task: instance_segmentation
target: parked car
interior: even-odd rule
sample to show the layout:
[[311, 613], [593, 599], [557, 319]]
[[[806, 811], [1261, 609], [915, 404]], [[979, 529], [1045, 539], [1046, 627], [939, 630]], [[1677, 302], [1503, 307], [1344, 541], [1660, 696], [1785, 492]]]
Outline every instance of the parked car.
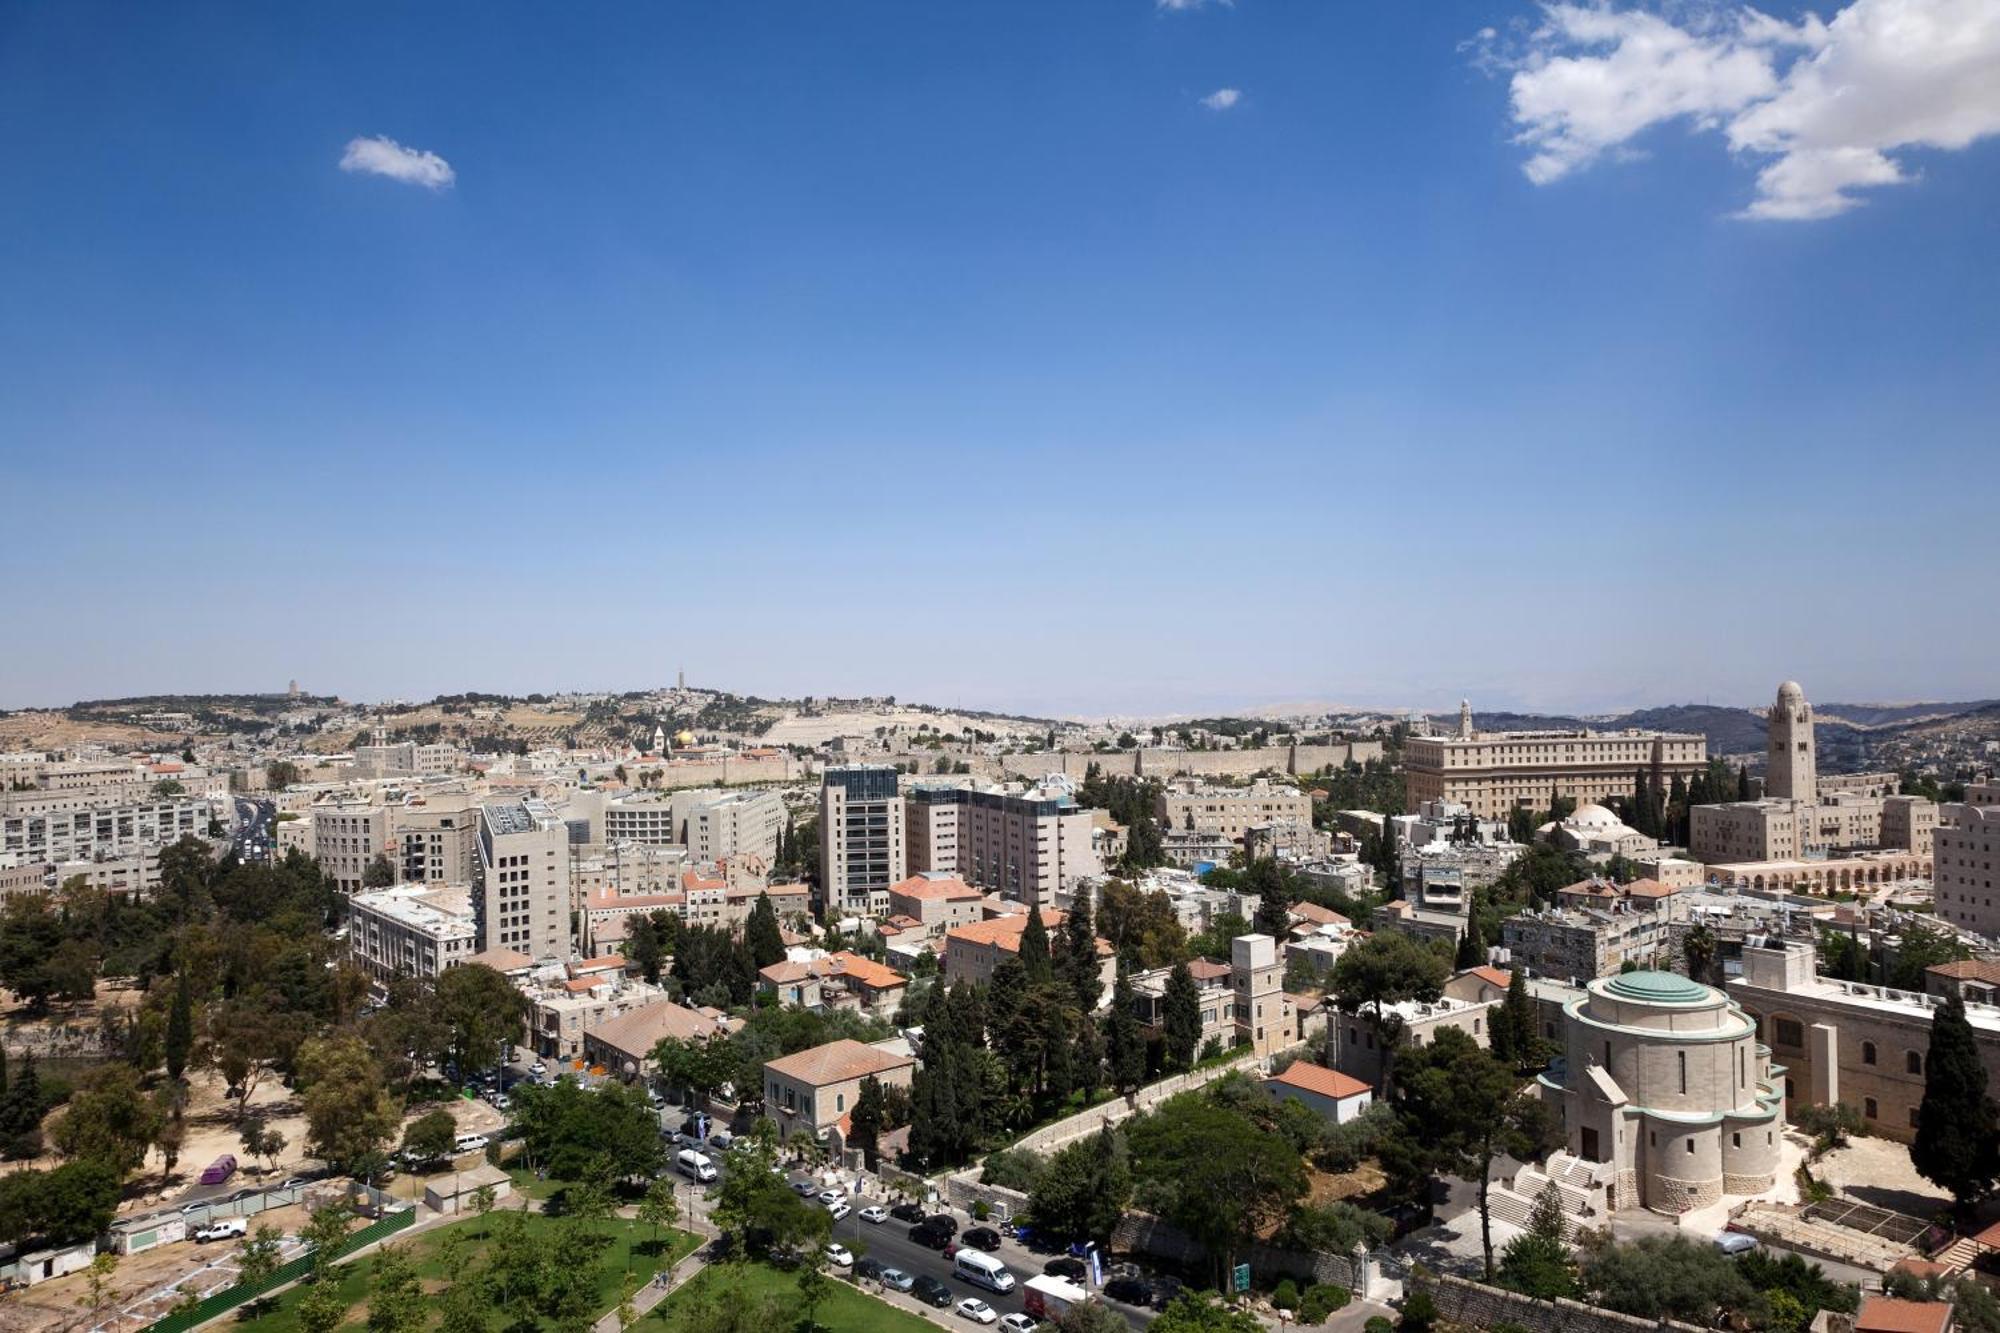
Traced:
[[883, 1269], [880, 1276], [883, 1285], [893, 1290], [907, 1293], [911, 1291], [916, 1279], [910, 1274], [897, 1268], [889, 1267]]
[[887, 1269], [880, 1261], [869, 1258], [859, 1258], [852, 1264], [852, 1275], [857, 1281], [870, 1279], [880, 1281]]
[[1724, 1231], [1715, 1237], [1714, 1244], [1721, 1253], [1732, 1256], [1754, 1250], [1760, 1246], [1756, 1237], [1747, 1233], [1734, 1231]]
[[910, 1227], [906, 1237], [913, 1242], [931, 1249], [941, 1251], [953, 1243], [952, 1237], [946, 1233], [922, 1224]]
[[235, 1217], [213, 1222], [200, 1228], [195, 1233], [194, 1239], [198, 1243], [204, 1243], [245, 1237], [247, 1233], [247, 1219], [240, 1217]]
[[827, 1261], [837, 1267], [852, 1267], [854, 1263], [854, 1256], [844, 1245], [835, 1242], [826, 1244], [824, 1251]]
[[880, 1224], [886, 1222], [891, 1216], [890, 1211], [879, 1205], [870, 1205], [860, 1210], [860, 1218], [864, 1221], [874, 1224]]
[[924, 1225], [943, 1232], [947, 1235], [956, 1235], [958, 1228], [957, 1221], [946, 1214], [939, 1213], [928, 1216], [924, 1219]]
[[844, 1200], [828, 1205], [827, 1210], [830, 1218], [836, 1223], [846, 1217], [851, 1210], [851, 1205]]
[[978, 1298], [969, 1297], [958, 1301], [956, 1309], [957, 1314], [981, 1324], [992, 1324], [997, 1322], [997, 1315], [990, 1305]]
[[1042, 1270], [1045, 1274], [1057, 1276], [1078, 1284], [1085, 1283], [1089, 1273], [1089, 1267], [1083, 1260], [1067, 1256], [1062, 1256], [1048, 1261]]
[[952, 1303], [953, 1297], [951, 1289], [938, 1278], [926, 1274], [915, 1277], [910, 1292], [918, 1299], [928, 1305], [938, 1308], [944, 1308]]
[[1108, 1299], [1134, 1305], [1145, 1306], [1150, 1304], [1151, 1288], [1144, 1279], [1130, 1276], [1121, 1276], [1108, 1281], [1103, 1288], [1104, 1294]]
[[1040, 1326], [1039, 1322], [1033, 1317], [1024, 1313], [1016, 1312], [1002, 1316], [999, 1323], [999, 1328], [1010, 1333], [1031, 1333]]
[[547, 1066], [544, 1061], [538, 1059], [530, 1065], [530, 1073], [537, 1076], [543, 1075], [547, 1073]]
[[1000, 1243], [1000, 1237], [997, 1231], [990, 1227], [981, 1226], [968, 1229], [961, 1238], [961, 1245], [990, 1253], [997, 1251]]
[[903, 1201], [892, 1206], [889, 1211], [891, 1217], [907, 1222], [921, 1222], [925, 1215], [922, 1206], [912, 1201]]
[[791, 1188], [802, 1197], [814, 1194], [816, 1189], [816, 1182], [810, 1179], [799, 1179], [791, 1182]]
[[829, 1206], [842, 1201], [846, 1198], [846, 1192], [844, 1188], [836, 1186], [819, 1192], [817, 1197], [821, 1203]]
[[1167, 1275], [1162, 1275], [1152, 1279], [1149, 1305], [1157, 1311], [1162, 1311], [1182, 1292], [1183, 1284], [1178, 1278]]

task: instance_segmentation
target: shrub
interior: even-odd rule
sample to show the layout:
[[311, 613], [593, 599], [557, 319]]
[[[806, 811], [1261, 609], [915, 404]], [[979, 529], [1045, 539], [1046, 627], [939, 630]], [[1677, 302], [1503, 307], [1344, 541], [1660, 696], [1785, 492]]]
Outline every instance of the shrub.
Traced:
[[1271, 1301], [1275, 1308], [1288, 1311], [1299, 1311], [1301, 1302], [1298, 1288], [1291, 1278], [1287, 1277], [1280, 1280], [1272, 1292]]
[[981, 1178], [982, 1183], [1033, 1194], [1043, 1166], [1043, 1159], [1033, 1152], [1016, 1149], [1006, 1149], [989, 1154], [984, 1160]]
[[1405, 1298], [1400, 1321], [1397, 1326], [1399, 1333], [1427, 1333], [1439, 1315], [1432, 1297], [1427, 1292], [1419, 1291]]
[[1393, 1333], [1394, 1326], [1388, 1318], [1381, 1316], [1372, 1316], [1364, 1323], [1364, 1333]]
[[974, 1219], [982, 1222], [988, 1219], [990, 1212], [987, 1202], [983, 1200], [976, 1200], [972, 1206], [971, 1215]]
[[1323, 1323], [1331, 1313], [1343, 1308], [1349, 1303], [1350, 1295], [1346, 1288], [1331, 1284], [1316, 1284], [1304, 1291], [1298, 1313], [1301, 1323], [1314, 1324]]

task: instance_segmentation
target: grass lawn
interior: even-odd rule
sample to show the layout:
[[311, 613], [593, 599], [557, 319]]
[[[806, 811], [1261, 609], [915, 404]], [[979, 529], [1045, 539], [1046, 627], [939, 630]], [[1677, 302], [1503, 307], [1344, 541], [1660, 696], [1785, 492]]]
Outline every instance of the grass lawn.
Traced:
[[[683, 1232], [662, 1233], [662, 1239], [670, 1242], [671, 1250], [657, 1255], [651, 1251], [651, 1229], [633, 1222], [613, 1219], [597, 1225], [611, 1240], [601, 1251], [597, 1283], [599, 1312], [613, 1309], [626, 1286], [628, 1266], [633, 1287], [643, 1286], [661, 1266], [698, 1248], [699, 1238]], [[440, 1290], [450, 1282], [439, 1250], [446, 1236], [457, 1232], [472, 1238], [465, 1252], [468, 1265], [477, 1259], [485, 1247], [480, 1243], [481, 1219], [473, 1217], [393, 1242], [409, 1249], [428, 1290]], [[365, 1324], [373, 1256], [342, 1264], [337, 1271], [339, 1288], [349, 1307], [343, 1328]], [[282, 1294], [271, 1308], [243, 1326], [258, 1333], [298, 1333], [297, 1307], [304, 1288], [296, 1285]], [[537, 1214], [525, 1214], [530, 1235], [555, 1227], [560, 1220]], [[492, 1326], [499, 1327], [500, 1313], [493, 1312]]]
[[507, 1168], [515, 1191], [528, 1198], [544, 1202], [561, 1191], [569, 1183], [555, 1178], [537, 1179], [535, 1171], [522, 1166], [511, 1166]]
[[[695, 1289], [726, 1281], [728, 1292], [751, 1297], [777, 1297], [783, 1304], [782, 1318], [770, 1324], [774, 1330], [792, 1327], [804, 1314], [794, 1274], [763, 1263], [711, 1266], [653, 1310], [635, 1328], [643, 1333], [655, 1333], [662, 1328], [678, 1333], [685, 1327], [675, 1314]], [[936, 1333], [936, 1326], [920, 1317], [861, 1292], [845, 1279], [833, 1276], [828, 1295], [816, 1311], [816, 1323], [830, 1333]]]

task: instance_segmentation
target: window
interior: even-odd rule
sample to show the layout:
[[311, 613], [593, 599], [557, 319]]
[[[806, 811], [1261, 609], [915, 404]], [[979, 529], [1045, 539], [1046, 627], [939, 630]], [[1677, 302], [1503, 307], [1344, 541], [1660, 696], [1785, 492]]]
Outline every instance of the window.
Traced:
[[1742, 1148], [1742, 1141], [1740, 1132], [1734, 1132], [1732, 1135], [1732, 1148]]
[[840, 1093], [836, 1095], [836, 1112], [844, 1112], [844, 1101], [845, 1103], [844, 1093]]
[[1773, 1019], [1774, 1044], [1794, 1049], [1803, 1048], [1803, 1025], [1796, 1019], [1779, 1017]]
[[1875, 1065], [1877, 1061], [1877, 1049], [1875, 1043], [1865, 1040], [1862, 1044], [1862, 1062], [1866, 1065]]
[[1695, 1153], [1695, 1143], [1692, 1138], [1688, 1138], [1685, 1142], [1686, 1152], [1691, 1155]]
[[1878, 1117], [1878, 1104], [1875, 1098], [1864, 1098], [1863, 1114], [1866, 1119], [1873, 1120]]
[[1686, 1052], [1677, 1052], [1677, 1059], [1679, 1083], [1679, 1092], [1684, 1095], [1687, 1093], [1687, 1071]]
[[1919, 1107], [1913, 1106], [1908, 1109], [1908, 1123], [1910, 1128], [1914, 1130], [1919, 1127]]
[[1920, 1075], [1924, 1072], [1923, 1065], [1923, 1054], [1914, 1050], [1906, 1051], [1906, 1071], [1913, 1075]]

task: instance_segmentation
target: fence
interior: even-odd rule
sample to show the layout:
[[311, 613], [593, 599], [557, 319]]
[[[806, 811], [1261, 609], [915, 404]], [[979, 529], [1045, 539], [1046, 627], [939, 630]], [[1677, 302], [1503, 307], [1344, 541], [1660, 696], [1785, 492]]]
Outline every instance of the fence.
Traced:
[[[241, 1283], [213, 1294], [190, 1307], [172, 1313], [150, 1325], [143, 1333], [181, 1333], [299, 1279], [312, 1269], [314, 1256], [308, 1253], [285, 1263], [266, 1279], [255, 1283]], [[338, 1259], [405, 1229], [413, 1224], [417, 1212], [413, 1207], [385, 1216], [350, 1235], [333, 1258]]]
[[1136, 1112], [1146, 1110], [1179, 1093], [1199, 1088], [1231, 1072], [1256, 1070], [1262, 1061], [1253, 1053], [1247, 1053], [1220, 1064], [1191, 1070], [1142, 1087], [1129, 1098], [1115, 1098], [1034, 1131], [1009, 1147], [1049, 1154], [1068, 1143], [1095, 1133], [1104, 1126], [1118, 1123]]

